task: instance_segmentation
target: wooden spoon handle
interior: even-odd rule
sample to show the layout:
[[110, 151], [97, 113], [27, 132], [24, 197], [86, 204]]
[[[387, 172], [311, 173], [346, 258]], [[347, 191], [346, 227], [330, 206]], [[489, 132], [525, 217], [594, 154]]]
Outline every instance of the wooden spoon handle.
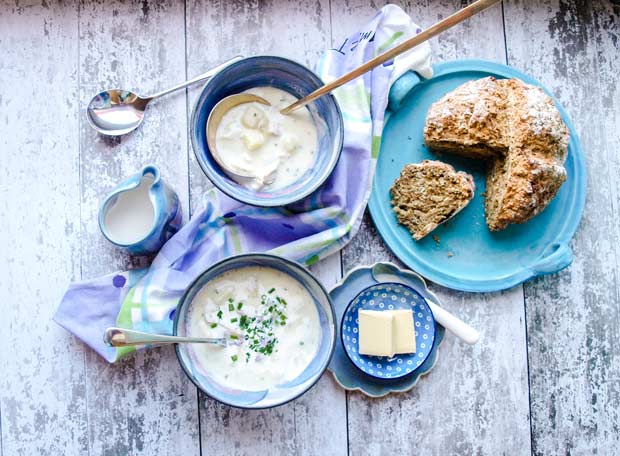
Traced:
[[281, 110], [282, 114], [288, 114], [303, 106], [328, 93], [348, 82], [362, 75], [372, 69], [386, 62], [424, 42], [461, 22], [499, 2], [501, 0], [477, 0], [477, 1], [433, 25], [427, 29], [368, 61], [362, 65], [348, 73], [323, 86], [287, 107]]

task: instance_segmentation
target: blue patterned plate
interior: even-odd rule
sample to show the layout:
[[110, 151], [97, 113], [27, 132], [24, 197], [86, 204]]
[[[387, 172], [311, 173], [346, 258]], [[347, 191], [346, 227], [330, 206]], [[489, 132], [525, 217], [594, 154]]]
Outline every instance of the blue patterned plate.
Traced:
[[[346, 354], [354, 365], [370, 376], [380, 379], [400, 378], [409, 374], [422, 365], [432, 350], [435, 337], [435, 322], [432, 312], [423, 297], [411, 287], [398, 283], [387, 282], [374, 285], [362, 291], [348, 306], [343, 316], [341, 328], [341, 338]], [[416, 344], [416, 352], [408, 354], [398, 354], [393, 357], [382, 357], [359, 354], [359, 345], [358, 334], [359, 326], [358, 314], [359, 310], [379, 310], [410, 309], [413, 311], [413, 316]]]
[[[396, 378], [378, 379], [364, 373], [353, 364], [346, 354], [341, 338], [337, 338], [334, 353], [328, 368], [332, 373], [337, 383], [347, 390], [357, 390], [371, 397], [380, 397], [392, 393], [408, 391], [415, 385], [420, 377], [428, 373], [433, 367], [437, 359], [438, 349], [444, 337], [445, 329], [440, 325], [435, 323], [435, 332], [434, 343], [427, 358], [411, 374]], [[424, 279], [414, 272], [402, 270], [390, 263], [377, 263], [371, 266], [357, 268], [350, 271], [342, 281], [332, 289], [330, 293], [337, 320], [337, 325], [342, 326], [343, 317], [348, 306], [361, 292], [369, 287], [386, 282], [402, 284], [411, 288], [421, 295], [425, 301], [440, 305], [438, 298], [427, 288]]]
[[468, 81], [489, 76], [500, 78], [518, 78], [529, 84], [541, 86], [539, 82], [512, 68], [499, 64], [477, 60], [445, 62], [434, 67], [435, 73], [431, 79], [422, 80], [411, 72], [404, 75], [394, 84], [390, 92], [389, 107], [369, 203], [369, 209], [378, 231], [390, 249], [408, 266], [434, 282], [453, 289], [478, 292], [496, 291], [509, 288], [538, 275], [557, 272], [571, 263], [572, 255], [569, 242], [576, 230], [584, 208], [586, 189], [586, 171], [584, 157], [577, 134], [567, 114], [556, 101], [556, 105], [571, 134], [566, 163], [567, 179], [546, 209], [527, 223], [511, 226], [501, 232], [490, 232], [485, 223], [483, 197], [485, 189], [485, 168], [483, 163], [442, 153], [441, 160], [473, 175], [476, 185], [476, 193], [473, 201], [448, 223], [437, 228], [432, 235], [416, 242], [405, 227], [398, 224], [391, 207], [390, 188], [404, 166], [409, 163], [418, 163], [425, 159], [438, 159], [424, 146], [423, 129], [428, 107], [451, 90]]

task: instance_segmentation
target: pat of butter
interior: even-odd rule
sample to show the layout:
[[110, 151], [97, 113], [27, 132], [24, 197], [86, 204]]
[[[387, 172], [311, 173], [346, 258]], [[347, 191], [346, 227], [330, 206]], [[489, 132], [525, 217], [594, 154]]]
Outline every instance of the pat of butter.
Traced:
[[366, 310], [359, 309], [358, 313], [359, 327], [359, 353], [362, 354], [376, 356], [386, 356], [391, 357], [394, 355], [393, 330], [393, 317], [390, 312]]
[[415, 334], [413, 320], [413, 314], [411, 309], [404, 309], [384, 311], [361, 310], [358, 311], [359, 329], [359, 353], [374, 356], [383, 356], [392, 357], [396, 354], [416, 353]]
[[394, 320], [393, 323], [393, 333], [394, 351], [396, 354], [415, 353], [416, 349], [415, 336], [412, 309], [399, 309], [391, 311]]

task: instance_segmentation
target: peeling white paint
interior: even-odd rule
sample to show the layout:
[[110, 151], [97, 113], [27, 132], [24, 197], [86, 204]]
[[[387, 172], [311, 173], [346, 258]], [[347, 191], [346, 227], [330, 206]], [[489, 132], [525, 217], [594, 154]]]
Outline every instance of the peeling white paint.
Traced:
[[[503, 13], [499, 6], [431, 41], [437, 60], [480, 57], [505, 63], [504, 24], [509, 62], [545, 82], [567, 107], [580, 133], [588, 158], [589, 188], [585, 217], [573, 245], [577, 258], [569, 270], [502, 293], [479, 295], [453, 292], [434, 286], [444, 305], [482, 331], [481, 343], [471, 348], [446, 334], [437, 367], [410, 392], [377, 400], [340, 390], [328, 375], [301, 399], [275, 410], [246, 412], [222, 406], [200, 395], [179, 368], [171, 348], [143, 352], [116, 365], [109, 365], [50, 320], [68, 281], [147, 263], [145, 259], [131, 259], [104, 242], [95, 219], [101, 197], [119, 180], [151, 162], [161, 167], [163, 177], [179, 192], [186, 217], [210, 185], [198, 167], [188, 141], [187, 122], [199, 88], [181, 92], [151, 106], [145, 124], [136, 133], [118, 140], [98, 136], [83, 122], [83, 107], [98, 89], [117, 86], [149, 93], [198, 74], [235, 54], [278, 54], [312, 65], [323, 49], [350, 33], [374, 15], [380, 4], [358, 0], [292, 0], [127, 2], [119, 0], [0, 2], [0, 207], [5, 215], [0, 230], [0, 314], [4, 323], [0, 335], [0, 456], [19, 454], [189, 454], [302, 454], [492, 454], [617, 454], [620, 447], [620, 346], [618, 277], [620, 184], [615, 176], [620, 168], [618, 97], [620, 7], [609, 2], [505, 1]], [[355, 240], [341, 253], [344, 269], [381, 260], [393, 260], [367, 218]], [[460, 0], [425, 1], [402, 4], [420, 25], [427, 26], [464, 5]], [[341, 255], [335, 255], [312, 268], [329, 286], [341, 277]], [[51, 101], [39, 105], [26, 100], [39, 96], [60, 100], [56, 111], [50, 112]]]

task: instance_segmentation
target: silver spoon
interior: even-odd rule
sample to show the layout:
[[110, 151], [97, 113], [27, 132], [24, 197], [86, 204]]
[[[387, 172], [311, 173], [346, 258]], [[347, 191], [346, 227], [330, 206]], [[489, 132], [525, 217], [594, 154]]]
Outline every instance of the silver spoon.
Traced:
[[[265, 105], [270, 105], [269, 101], [256, 95], [247, 93], [240, 93], [225, 97], [215, 105], [209, 114], [207, 121], [207, 143], [213, 157], [216, 161], [226, 172], [229, 176], [239, 183], [248, 183], [256, 181], [259, 177], [247, 174], [232, 165], [225, 162], [221, 156], [216, 145], [216, 137], [217, 129], [223, 117], [229, 110], [238, 105], [252, 102], [256, 102]], [[264, 177], [260, 183], [269, 184], [274, 178]]]
[[155, 345], [182, 343], [203, 343], [226, 346], [227, 342], [226, 338], [207, 338], [185, 337], [156, 334], [120, 328], [113, 327], [107, 329], [104, 334], [104, 342], [108, 345], [114, 347], [120, 347], [140, 345]]
[[201, 75], [163, 91], [149, 96], [142, 96], [130, 91], [119, 89], [112, 89], [101, 92], [92, 99], [87, 108], [87, 117], [90, 124], [95, 130], [104, 135], [117, 136], [126, 134], [136, 129], [143, 121], [147, 105], [153, 100], [197, 82], [210, 78], [222, 69], [243, 58], [237, 56], [212, 69]]

